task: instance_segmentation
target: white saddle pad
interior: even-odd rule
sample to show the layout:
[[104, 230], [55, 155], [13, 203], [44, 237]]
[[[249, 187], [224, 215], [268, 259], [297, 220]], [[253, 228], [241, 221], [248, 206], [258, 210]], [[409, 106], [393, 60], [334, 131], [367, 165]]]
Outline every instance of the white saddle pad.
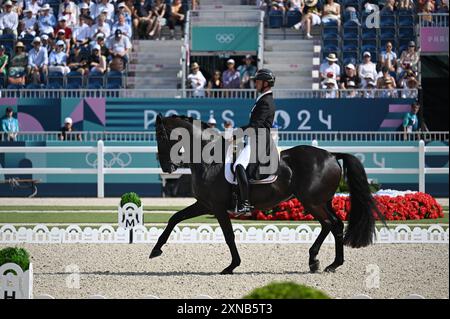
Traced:
[[[234, 145], [230, 144], [227, 149], [225, 157], [225, 165], [224, 172], [226, 180], [231, 184], [237, 185], [237, 179], [234, 173], [235, 169], [234, 169], [238, 164], [242, 164], [246, 169], [250, 160], [250, 144], [245, 147], [244, 148], [239, 155], [236, 161], [233, 164], [233, 146]], [[277, 175], [274, 174], [262, 180], [249, 180], [249, 184], [269, 184], [275, 182], [277, 179]]]

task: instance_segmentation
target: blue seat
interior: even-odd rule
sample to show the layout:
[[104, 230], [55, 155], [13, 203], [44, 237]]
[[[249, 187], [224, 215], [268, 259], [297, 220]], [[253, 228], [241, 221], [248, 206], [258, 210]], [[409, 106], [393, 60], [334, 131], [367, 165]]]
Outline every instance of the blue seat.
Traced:
[[343, 38], [344, 40], [349, 39], [347, 40], [354, 39], [358, 39], [359, 37], [359, 35], [358, 28], [354, 28], [352, 27], [348, 28], [344, 27], [343, 32]]
[[337, 20], [331, 19], [327, 21], [322, 23], [325, 27], [338, 27], [338, 23]]
[[380, 26], [382, 27], [391, 26], [395, 26], [396, 24], [396, 19], [394, 14], [380, 13]]
[[123, 88], [123, 75], [121, 72], [115, 71], [111, 71], [107, 73], [106, 78], [107, 85], [106, 86], [107, 89], [118, 89]]
[[14, 35], [8, 34], [3, 34], [5, 35], [0, 35], [0, 44], [4, 45], [6, 49], [12, 50], [14, 49], [15, 37]]
[[343, 0], [342, 3], [344, 6], [345, 7], [350, 6], [354, 6], [352, 7], [358, 8], [359, 6], [358, 0]]
[[391, 27], [382, 27], [382, 28], [380, 31], [380, 39], [395, 39], [396, 37], [396, 29]]
[[414, 15], [409, 15], [411, 14], [405, 15], [398, 14], [398, 26], [414, 26], [415, 22], [415, 20]]
[[330, 26], [327, 26], [323, 28], [322, 37], [324, 39], [337, 39], [339, 36], [339, 32], [337, 27], [333, 26], [329, 27]]
[[376, 39], [377, 37], [377, 29], [373, 28], [369, 28], [363, 27], [361, 30], [361, 38], [365, 40], [368, 39]]
[[343, 52], [343, 65], [347, 65], [347, 64], [351, 63], [355, 65], [357, 64], [358, 58], [359, 55], [357, 51], [349, 51], [347, 52]]
[[269, 14], [269, 28], [282, 28], [283, 24], [283, 12], [279, 11], [270, 11]]
[[408, 41], [415, 40], [415, 31], [413, 27], [400, 27], [398, 30], [398, 38], [400, 41], [403, 40]]
[[66, 76], [67, 81], [66, 82], [66, 86], [64, 86], [68, 89], [79, 89], [83, 87], [83, 78], [82, 74], [76, 71], [70, 71]]
[[88, 89], [100, 89], [104, 87], [104, 75], [101, 73], [95, 72], [93, 72], [89, 74], [88, 81]]
[[345, 22], [343, 23], [345, 24], [343, 24], [345, 28], [349, 28], [351, 27], [356, 28], [360, 26], [359, 22], [354, 20], [349, 20]]
[[49, 72], [47, 78], [47, 83], [46, 88], [51, 89], [59, 89], [63, 88], [64, 84], [64, 76], [62, 73], [56, 72]]
[[351, 42], [345, 42], [343, 46], [343, 52], [347, 52], [352, 51], [350, 52], [355, 52], [359, 50], [359, 47], [357, 43]]
[[324, 52], [331, 53], [335, 53], [339, 52], [339, 48], [338, 45], [337, 45], [330, 43], [331, 44], [324, 45], [323, 50]]
[[301, 12], [296, 10], [291, 10], [293, 11], [287, 11], [286, 16], [286, 26], [290, 28], [301, 21], [301, 16], [302, 18]]
[[7, 89], [12, 90], [19, 90], [24, 88], [24, 85], [12, 84], [8, 84]]

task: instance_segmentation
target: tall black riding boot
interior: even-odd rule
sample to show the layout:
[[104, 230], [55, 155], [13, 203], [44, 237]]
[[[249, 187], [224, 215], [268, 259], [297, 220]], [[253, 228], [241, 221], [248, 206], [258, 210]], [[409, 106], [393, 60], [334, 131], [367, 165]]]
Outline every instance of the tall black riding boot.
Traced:
[[250, 205], [249, 196], [249, 188], [248, 181], [245, 169], [242, 165], [237, 165], [236, 170], [236, 174], [240, 192], [240, 199], [237, 211], [237, 214], [241, 215], [250, 213], [253, 209], [254, 208]]

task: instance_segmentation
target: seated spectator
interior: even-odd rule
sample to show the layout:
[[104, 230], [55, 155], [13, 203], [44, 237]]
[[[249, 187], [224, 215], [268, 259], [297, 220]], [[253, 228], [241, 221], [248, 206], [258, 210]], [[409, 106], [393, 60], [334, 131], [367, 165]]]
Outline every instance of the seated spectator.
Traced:
[[125, 65], [128, 63], [129, 57], [129, 51], [130, 53], [132, 47], [131, 42], [129, 38], [125, 36], [122, 36], [122, 33], [121, 29], [117, 29], [114, 34], [109, 40], [106, 46], [109, 50], [111, 54], [111, 58], [118, 57], [122, 59]]
[[24, 16], [22, 20], [21, 20], [24, 25], [24, 29], [20, 34], [21, 39], [27, 35], [30, 35], [34, 37], [36, 35], [37, 25], [37, 20], [30, 9], [25, 9], [23, 12]]
[[172, 40], [175, 36], [175, 26], [180, 26], [181, 28], [181, 32], [184, 33], [185, 17], [185, 12], [183, 11], [183, 7], [181, 1], [182, 0], [174, 0], [171, 6], [170, 14], [167, 23], [169, 27]]
[[222, 75], [223, 88], [226, 89], [239, 89], [241, 83], [240, 78], [240, 74], [235, 68], [235, 62], [232, 58], [227, 61], [227, 70], [224, 71]]
[[136, 9], [134, 13], [133, 20], [133, 25], [137, 33], [137, 37], [140, 39], [147, 39], [151, 30], [153, 19], [152, 20], [153, 15], [151, 6], [149, 0], [140, 0], [136, 5]]
[[397, 4], [397, 8], [400, 10], [413, 10], [415, 5], [413, 0], [398, 0]]
[[375, 94], [376, 82], [373, 80], [367, 79], [367, 81], [366, 85], [364, 89], [363, 97], [366, 98], [375, 98]]
[[437, 3], [436, 6], [435, 12], [438, 13], [449, 13], [448, 0], [441, 0], [438, 5]]
[[383, 66], [381, 71], [382, 75], [378, 78], [377, 83], [377, 88], [384, 91], [381, 92], [381, 97], [395, 97], [395, 93], [394, 90], [396, 87], [396, 82], [394, 78], [390, 75], [389, 70], [386, 66]]
[[96, 19], [101, 13], [105, 14], [106, 20], [106, 22], [110, 23], [114, 23], [113, 22], [114, 13], [115, 9], [113, 4], [109, 3], [109, 0], [99, 0], [96, 6], [95, 5], [94, 16]]
[[284, 13], [286, 10], [284, 4], [282, 0], [273, 0], [271, 4], [271, 5], [270, 11], [280, 11]]
[[417, 98], [417, 94], [416, 90], [418, 89], [419, 85], [419, 83], [416, 77], [416, 74], [411, 70], [409, 70], [403, 73], [405, 74], [400, 78], [399, 83], [399, 87], [403, 88], [402, 94], [402, 98]]
[[205, 95], [205, 90], [206, 80], [202, 73], [198, 64], [198, 63], [194, 62], [191, 66], [191, 74], [188, 75], [187, 80], [188, 84], [191, 89], [193, 89], [193, 97], [204, 97]]
[[49, 60], [49, 71], [52, 72], [56, 72], [64, 74], [64, 75], [71, 71], [70, 70], [70, 69], [67, 65], [67, 55], [65, 51], [65, 41], [63, 40], [59, 40], [56, 42], [55, 49], [50, 53]]
[[74, 134], [70, 134], [76, 131], [75, 130], [73, 127], [73, 122], [72, 118], [68, 117], [64, 119], [64, 126], [62, 127], [60, 136], [59, 136], [61, 141], [65, 141], [69, 140], [74, 141], [72, 140], [82, 141], [82, 137], [81, 134], [76, 134], [76, 137]]
[[395, 0], [386, 0], [385, 3], [384, 7], [381, 9], [380, 13], [383, 14], [393, 14], [395, 9]]
[[376, 63], [371, 62], [371, 53], [367, 51], [363, 53], [363, 62], [359, 65], [358, 72], [359, 75], [362, 80], [361, 83], [363, 88], [367, 88], [367, 81], [369, 80], [374, 81], [377, 77]]
[[[96, 5], [95, 0], [82, 0], [78, 5], [78, 16], [81, 15], [82, 15], [81, 7], [82, 3], [87, 4], [88, 14], [94, 21], [96, 18], [95, 13], [94, 13]], [[84, 9], [85, 8], [87, 7], [83, 5]]]
[[241, 84], [241, 88], [244, 89], [252, 89], [256, 86], [254, 86], [254, 82], [252, 78], [255, 76], [257, 70], [256, 66], [251, 63], [253, 63], [253, 59], [251, 55], [246, 55], [245, 59], [243, 60], [244, 64], [239, 66], [237, 70], [240, 74]]
[[355, 82], [350, 80], [346, 83], [345, 90], [346, 90], [343, 95], [344, 98], [354, 98], [358, 97], [357, 90], [356, 92], [357, 87]]
[[[222, 97], [222, 92], [220, 92], [223, 88], [223, 84], [221, 78], [221, 72], [218, 70], [216, 70], [213, 75], [212, 80], [211, 78], [208, 82], [207, 88], [208, 90], [207, 92], [209, 97], [213, 97], [218, 98]], [[217, 90], [219, 90], [220, 91], [218, 93]]]
[[398, 72], [400, 76], [403, 76], [402, 72], [410, 70], [416, 72], [418, 71], [418, 65], [420, 57], [419, 56], [419, 52], [417, 52], [415, 43], [414, 41], [410, 41], [408, 47], [408, 49], [402, 52], [399, 63]]
[[50, 7], [47, 3], [42, 6], [38, 20], [38, 26], [41, 37], [44, 33], [50, 36], [53, 36], [54, 32], [54, 28], [56, 25], [56, 20], [54, 15], [50, 13]]
[[153, 5], [152, 8], [152, 24], [150, 28], [149, 36], [153, 38], [153, 39], [157, 39], [159, 40], [161, 36], [161, 29], [166, 23], [165, 17], [166, 13], [166, 4], [161, 0], [155, 0]]
[[351, 63], [350, 63], [345, 66], [345, 70], [343, 75], [341, 76], [340, 81], [340, 88], [343, 89], [348, 89], [349, 82], [353, 82], [353, 88], [359, 88], [360, 86], [360, 79], [356, 72], [356, 67]]
[[67, 19], [65, 16], [61, 16], [58, 20], [58, 24], [55, 29], [55, 38], [60, 30], [64, 30], [64, 33], [65, 39], [69, 40], [72, 39], [72, 30], [71, 28], [67, 26]]
[[19, 133], [19, 124], [18, 120], [13, 117], [13, 113], [14, 113], [12, 108], [8, 107], [5, 112], [5, 116], [2, 120], [2, 132], [6, 133], [7, 135], [7, 140], [10, 141], [15, 141], [17, 137], [18, 131]]
[[86, 23], [87, 21], [87, 17], [85, 16], [80, 16], [79, 19], [79, 25], [74, 29], [72, 37], [72, 41], [83, 46], [89, 43], [90, 31], [90, 26]]
[[311, 31], [311, 27], [315, 25], [321, 25], [321, 9], [320, 5], [317, 0], [305, 0], [305, 5], [303, 11], [302, 21], [292, 27], [298, 30], [301, 28], [304, 30], [307, 39], [311, 39], [313, 38], [310, 33]]
[[338, 98], [339, 94], [337, 87], [337, 85], [336, 80], [330, 77], [323, 81], [324, 89], [323, 98], [330, 99], [334, 98]]
[[41, 41], [40, 36], [33, 39], [32, 45], [33, 43], [33, 48], [29, 51], [28, 56], [28, 67], [27, 65], [28, 72], [27, 72], [31, 79], [33, 83], [37, 84], [41, 81], [41, 76], [46, 77], [48, 69], [48, 54], [47, 49], [43, 47]]
[[18, 35], [17, 32], [18, 27], [19, 23], [19, 18], [17, 13], [13, 11], [13, 3], [9, 0], [4, 3], [3, 8], [4, 12], [0, 14], [0, 34], [11, 34], [15, 36], [17, 38]]
[[85, 3], [87, 2], [83, 2], [78, 5], [78, 9], [79, 13], [78, 16], [83, 16], [88, 17], [88, 16], [93, 19], [96, 19], [93, 16], [93, 15], [90, 10], [91, 10], [89, 4]]
[[52, 48], [51, 43], [47, 34], [43, 34], [45, 35], [42, 35], [41, 40], [42, 47], [47, 50], [47, 54], [49, 54], [51, 52]]
[[112, 28], [112, 32], [115, 33], [116, 30], [121, 30], [123, 35], [129, 38], [130, 39], [132, 39], [132, 31], [131, 26], [126, 23], [125, 15], [123, 14], [119, 14], [118, 19], [118, 21], [114, 24]]
[[23, 12], [24, 6], [24, 0], [11, 0], [11, 1], [13, 4], [13, 11], [19, 15], [17, 16], [21, 16]]
[[98, 33], [95, 38], [95, 41], [92, 41], [91, 44], [91, 48], [96, 45], [98, 44], [100, 46], [102, 55], [108, 58], [111, 54], [109, 50], [106, 45], [105, 39], [105, 35], [102, 33]]
[[91, 39], [95, 39], [96, 35], [100, 33], [104, 34], [105, 38], [109, 38], [111, 34], [111, 30], [110, 26], [106, 21], [106, 14], [102, 13], [97, 18], [97, 23], [93, 25], [90, 29], [90, 37]]
[[7, 73], [7, 69], [9, 58], [7, 54], [5, 53], [6, 49], [4, 45], [0, 44], [0, 76], [4, 77]]
[[334, 2], [334, 0], [326, 0], [326, 3], [323, 8], [322, 23], [326, 24], [327, 23], [331, 21], [335, 21], [338, 23], [338, 27], [340, 25], [341, 15], [341, 8], [340, 4]]
[[55, 39], [55, 42], [61, 41], [65, 43], [65, 45], [64, 50], [67, 56], [71, 53], [70, 52], [71, 44], [70, 46], [71, 41], [70, 40], [66, 38], [64, 29], [59, 29], [57, 32]]
[[31, 10], [33, 17], [37, 18], [41, 8], [41, 6], [43, 3], [43, 1], [41, 0], [27, 0], [26, 3], [25, 8], [29, 10]]
[[101, 49], [99, 45], [95, 45], [92, 49], [92, 53], [89, 60], [90, 73], [105, 73], [107, 66], [105, 57], [101, 55]]
[[10, 84], [25, 85], [25, 77], [26, 69], [28, 62], [28, 56], [24, 49], [25, 49], [24, 44], [20, 41], [16, 43], [15, 52], [11, 59], [10, 58], [8, 73], [8, 83]]
[[387, 42], [385, 51], [382, 52], [380, 56], [381, 64], [381, 66], [386, 66], [391, 74], [391, 75], [395, 76], [397, 64], [397, 55], [396, 53], [392, 51], [393, 46], [391, 42]]
[[327, 56], [326, 60], [328, 61], [322, 63], [320, 67], [319, 74], [320, 72], [320, 80], [323, 80], [327, 78], [329, 73], [333, 73], [333, 77], [336, 81], [340, 81], [341, 67], [337, 64], [338, 60], [335, 53], [331, 53]]
[[426, 26], [432, 26], [434, 22], [433, 23], [433, 18], [432, 14], [433, 14], [435, 10], [435, 6], [433, 1], [427, 0], [426, 1], [422, 6], [422, 9], [419, 11], [423, 14], [422, 17], [422, 23]]
[[76, 4], [73, 1], [69, 0], [62, 0], [59, 6], [58, 14], [58, 18], [64, 17], [66, 18], [67, 26], [74, 28], [77, 23], [78, 19], [78, 8]]
[[[130, 9], [127, 6], [124, 2], [122, 2], [118, 4], [118, 12], [116, 16], [115, 17], [115, 21], [116, 23], [119, 22], [119, 19], [121, 15], [123, 15], [125, 19], [125, 23], [129, 26], [130, 30], [132, 30], [132, 18]], [[129, 36], [130, 38], [132, 37], [130, 36]]]
[[416, 102], [411, 105], [411, 109], [410, 112], [406, 113], [403, 119], [402, 127], [404, 135], [404, 140], [408, 140], [408, 134], [415, 132], [418, 132], [420, 129], [418, 114], [420, 107], [419, 103]]
[[85, 54], [81, 52], [81, 46], [79, 45], [74, 45], [73, 47], [73, 51], [69, 56], [67, 61], [68, 67], [69, 67], [71, 71], [76, 71], [82, 74], [82, 75], [87, 74], [88, 68], [89, 67], [88, 58]]
[[303, 1], [301, 0], [289, 0], [287, 3], [288, 10], [291, 11], [297, 11], [301, 12], [302, 10], [303, 5]]

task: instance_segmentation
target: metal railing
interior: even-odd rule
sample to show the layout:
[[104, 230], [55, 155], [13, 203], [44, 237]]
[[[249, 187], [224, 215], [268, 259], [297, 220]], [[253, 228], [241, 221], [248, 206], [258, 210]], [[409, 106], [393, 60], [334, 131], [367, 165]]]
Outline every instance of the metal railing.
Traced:
[[[44, 89], [40, 90], [32, 89], [22, 89], [18, 90], [2, 89], [0, 92], [0, 98], [25, 98], [42, 99], [47, 98], [51, 99], [64, 98], [185, 98], [197, 97], [197, 91], [190, 89], [116, 89], [111, 90], [105, 89], [78, 89], [74, 90], [56, 89]], [[353, 90], [341, 90], [332, 92], [325, 90], [291, 89], [274, 89], [274, 98], [339, 98], [343, 99], [352, 98], [417, 98], [418, 94], [418, 90], [401, 89], [387, 90], [380, 89], [368, 90], [363, 89]], [[253, 89], [217, 89], [211, 90], [205, 89], [205, 95], [201, 98], [218, 99], [228, 98], [249, 99], [256, 99], [258, 93]]]
[[[127, 153], [157, 153], [157, 147], [105, 146], [103, 141], [99, 140], [96, 146], [56, 147], [0, 147], [0, 153], [37, 153], [46, 154], [51, 153], [55, 154], [80, 153], [97, 153], [97, 163], [103, 163], [95, 168], [69, 168], [65, 167], [51, 168], [0, 168], [0, 174], [14, 175], [17, 174], [62, 174], [67, 175], [90, 174], [97, 176], [97, 197], [102, 198], [105, 196], [105, 175], [117, 175], [136, 174], [143, 175], [152, 174], [165, 175], [160, 168], [108, 168], [104, 167], [104, 162], [105, 154], [126, 152]], [[419, 160], [418, 168], [366, 168], [366, 174], [382, 174], [395, 175], [399, 174], [418, 175], [419, 181], [419, 191], [425, 192], [425, 178], [426, 174], [449, 174], [449, 168], [427, 168], [425, 165], [425, 155], [428, 153], [449, 153], [449, 147], [425, 146], [425, 141], [420, 141], [418, 146], [407, 146], [389, 147], [389, 152], [394, 153], [417, 153]], [[347, 146], [345, 147], [325, 147], [324, 149], [332, 152], [367, 153], [386, 152], [386, 147], [363, 146], [351, 147]], [[173, 174], [191, 174], [189, 169], [179, 169]], [[318, 142], [313, 140], [312, 145], [318, 147]], [[281, 149], [286, 149], [289, 147], [281, 147]]]
[[449, 27], [449, 13], [420, 13], [418, 14], [419, 18], [419, 26], [422, 27]]
[[255, 10], [258, 8], [249, 7], [243, 10], [242, 11], [242, 7], [239, 7], [240, 10], [234, 10], [227, 6], [216, 9], [191, 10], [191, 26], [219, 26], [223, 27], [228, 26], [258, 26], [260, 19], [260, 14], [259, 10]]
[[[354, 141], [369, 142], [395, 142], [404, 140], [404, 132], [393, 132], [343, 132], [335, 131], [337, 132], [291, 131], [278, 131], [276, 134], [278, 142], [309, 142], [313, 140], [324, 142], [350, 142]], [[109, 142], [156, 142], [156, 133], [153, 131], [126, 132], [114, 131], [82, 131], [78, 132], [67, 132], [64, 141], [71, 141], [94, 142], [101, 140]], [[21, 142], [41, 142], [62, 141], [61, 132], [52, 131], [46, 132], [18, 132], [14, 141]], [[423, 132], [407, 133], [407, 141], [418, 141], [420, 140], [429, 141], [449, 142], [449, 131], [433, 131], [431, 132]], [[0, 141], [9, 141], [7, 133], [0, 132]]]

